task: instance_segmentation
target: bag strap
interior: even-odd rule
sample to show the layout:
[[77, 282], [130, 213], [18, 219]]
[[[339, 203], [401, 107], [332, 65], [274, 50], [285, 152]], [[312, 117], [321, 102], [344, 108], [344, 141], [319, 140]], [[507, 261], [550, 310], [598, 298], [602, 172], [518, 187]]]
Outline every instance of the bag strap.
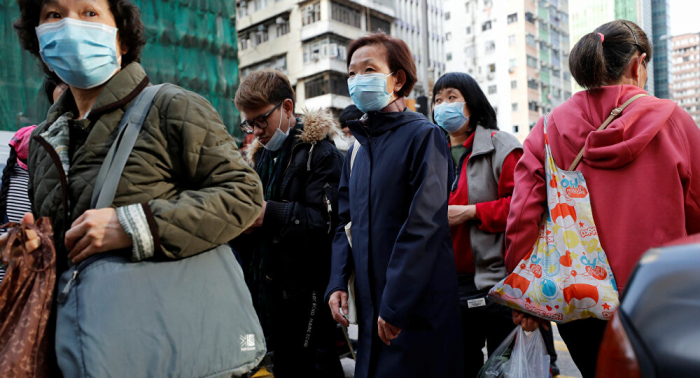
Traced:
[[91, 208], [96, 209], [105, 208], [111, 206], [117, 191], [118, 184], [127, 160], [131, 152], [141, 130], [154, 98], [158, 91], [162, 88], [163, 84], [151, 86], [144, 89], [128, 107], [119, 124], [117, 136], [115, 140], [110, 148], [98, 174], [92, 195]]
[[361, 145], [359, 142], [360, 141], [355, 140], [353, 147], [353, 150], [351, 154], [350, 167], [350, 173], [352, 173], [353, 166], [357, 155], [357, 153]]
[[[647, 96], [647, 94], [639, 94], [634, 96], [628, 100], [621, 106], [612, 110], [609, 116], [601, 126], [596, 131], [601, 131], [605, 129], [617, 116], [619, 116], [626, 107], [636, 100], [642, 97]], [[584, 146], [571, 165], [568, 171], [574, 171], [578, 165], [582, 159], [584, 154], [585, 146]]]

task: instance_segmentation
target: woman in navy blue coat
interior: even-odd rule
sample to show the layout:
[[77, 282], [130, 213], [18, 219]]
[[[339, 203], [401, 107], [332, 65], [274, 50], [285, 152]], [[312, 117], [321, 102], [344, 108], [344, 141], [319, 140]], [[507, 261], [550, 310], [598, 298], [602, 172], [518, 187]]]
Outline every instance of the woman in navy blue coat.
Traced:
[[[341, 222], [334, 239], [331, 276], [326, 298], [336, 320], [343, 325], [349, 325], [340, 310], [347, 314], [347, 287], [350, 274], [355, 271], [355, 298], [358, 312], [359, 340], [355, 377], [461, 377], [462, 349], [456, 274], [447, 216], [448, 196], [448, 178], [451, 169], [450, 154], [444, 133], [420, 114], [407, 110], [404, 98], [411, 90], [416, 80], [416, 69], [409, 49], [403, 41], [378, 33], [354, 40], [348, 48], [349, 90], [354, 103], [366, 114], [360, 121], [348, 122], [350, 130], [360, 144], [351, 172], [350, 162], [353, 148], [348, 152], [339, 187], [339, 211]], [[352, 249], [343, 226], [351, 221]]]

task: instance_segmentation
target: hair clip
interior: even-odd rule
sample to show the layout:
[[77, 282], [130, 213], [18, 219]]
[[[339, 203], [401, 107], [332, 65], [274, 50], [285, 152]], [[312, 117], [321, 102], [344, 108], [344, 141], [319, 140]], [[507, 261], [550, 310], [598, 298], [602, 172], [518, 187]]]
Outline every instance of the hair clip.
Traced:
[[601, 33], [595, 33], [598, 34], [600, 37], [601, 43], [605, 42], [604, 41], [604, 35]]

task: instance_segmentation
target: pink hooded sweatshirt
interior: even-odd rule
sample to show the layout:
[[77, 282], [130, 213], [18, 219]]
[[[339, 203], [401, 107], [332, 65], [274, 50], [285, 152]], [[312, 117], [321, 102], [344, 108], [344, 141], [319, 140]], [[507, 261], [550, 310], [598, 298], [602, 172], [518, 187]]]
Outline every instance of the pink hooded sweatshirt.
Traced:
[[[635, 265], [643, 253], [649, 249], [700, 231], [700, 130], [691, 117], [674, 102], [653, 97], [642, 97], [631, 104], [604, 131], [596, 131], [613, 110], [635, 95], [646, 92], [632, 85], [606, 86], [598, 90], [579, 92], [553, 111], [548, 117], [548, 135], [554, 159], [558, 167], [567, 169], [585, 144], [584, 158], [578, 167], [587, 181], [592, 205], [592, 210], [602, 246], [606, 252], [621, 294]], [[543, 121], [541, 118], [524, 143], [524, 154], [515, 169], [515, 185], [506, 231], [506, 267], [510, 273], [535, 244], [546, 203]]]

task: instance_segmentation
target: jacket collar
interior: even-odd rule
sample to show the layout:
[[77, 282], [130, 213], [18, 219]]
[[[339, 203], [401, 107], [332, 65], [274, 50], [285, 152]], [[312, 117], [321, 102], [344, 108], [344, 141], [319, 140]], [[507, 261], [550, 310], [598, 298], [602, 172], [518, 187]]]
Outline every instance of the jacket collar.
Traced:
[[[133, 62], [118, 72], [115, 76], [110, 79], [100, 93], [87, 117], [89, 123], [93, 123], [102, 115], [124, 106], [134, 99], [148, 84], [149, 80], [143, 68], [139, 63]], [[69, 88], [51, 108], [48, 114], [46, 123], [50, 125], [60, 116], [68, 112], [76, 112], [76, 107], [75, 102]]]
[[481, 125], [477, 125], [474, 135], [473, 151], [471, 156], [475, 156], [489, 153], [495, 149], [492, 139], [491, 135], [494, 130], [485, 128]]
[[370, 112], [366, 114], [358, 121], [348, 121], [347, 124], [353, 135], [363, 145], [368, 143], [370, 137], [374, 137], [395, 129], [409, 123], [420, 120], [428, 120], [420, 113], [411, 111], [405, 107], [404, 111], [388, 112]]

